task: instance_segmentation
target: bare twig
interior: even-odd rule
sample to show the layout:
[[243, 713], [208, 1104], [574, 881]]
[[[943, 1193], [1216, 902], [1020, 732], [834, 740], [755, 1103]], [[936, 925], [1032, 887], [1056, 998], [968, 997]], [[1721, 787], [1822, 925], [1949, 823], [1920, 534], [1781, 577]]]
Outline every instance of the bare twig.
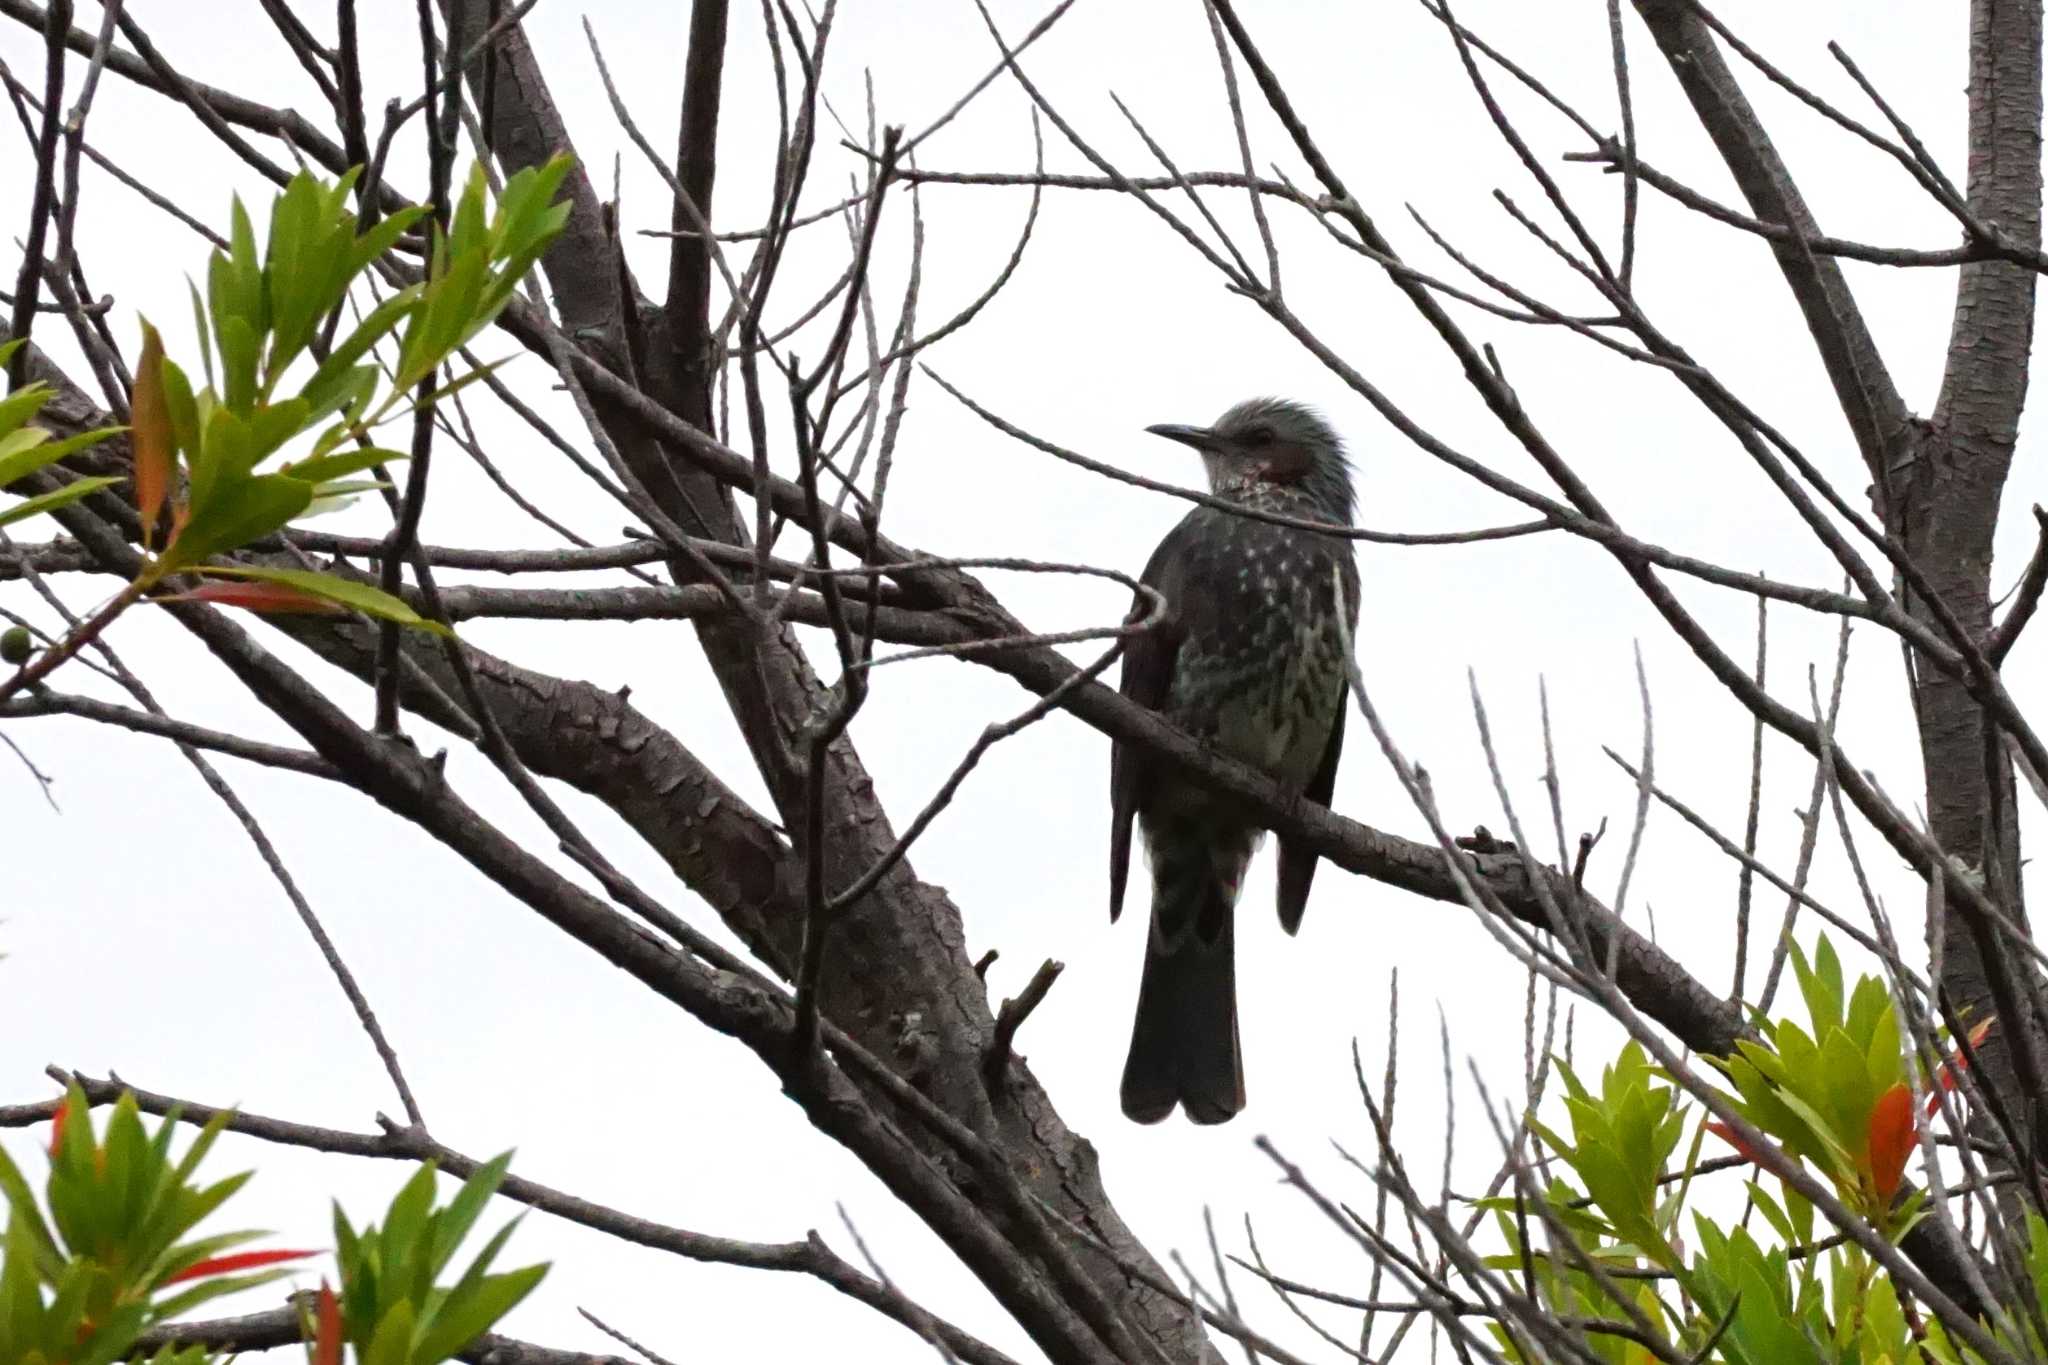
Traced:
[[1015, 1035], [1030, 1015], [1042, 1002], [1065, 968], [1063, 963], [1047, 958], [1017, 996], [1005, 999], [997, 1015], [994, 1033], [984, 1065], [984, 1082], [992, 1092], [1001, 1086], [1013, 1051]]

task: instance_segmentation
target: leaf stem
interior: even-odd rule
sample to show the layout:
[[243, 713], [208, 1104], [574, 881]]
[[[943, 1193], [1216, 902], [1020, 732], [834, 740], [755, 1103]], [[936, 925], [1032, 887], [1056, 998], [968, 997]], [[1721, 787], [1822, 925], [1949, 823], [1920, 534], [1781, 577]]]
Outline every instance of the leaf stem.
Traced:
[[24, 664], [10, 677], [0, 684], [0, 702], [6, 701], [22, 690], [34, 685], [100, 635], [114, 619], [140, 599], [157, 577], [146, 569], [143, 573], [127, 585], [89, 618], [80, 624], [49, 648]]

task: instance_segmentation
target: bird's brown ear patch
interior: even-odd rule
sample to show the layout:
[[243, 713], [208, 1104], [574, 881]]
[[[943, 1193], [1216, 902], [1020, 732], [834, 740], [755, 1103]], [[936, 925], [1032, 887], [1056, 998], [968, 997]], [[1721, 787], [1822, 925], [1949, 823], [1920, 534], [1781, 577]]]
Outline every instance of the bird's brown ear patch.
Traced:
[[1295, 443], [1285, 442], [1276, 444], [1265, 455], [1260, 471], [1267, 480], [1283, 483], [1296, 483], [1305, 478], [1313, 468], [1313, 459], [1306, 447]]

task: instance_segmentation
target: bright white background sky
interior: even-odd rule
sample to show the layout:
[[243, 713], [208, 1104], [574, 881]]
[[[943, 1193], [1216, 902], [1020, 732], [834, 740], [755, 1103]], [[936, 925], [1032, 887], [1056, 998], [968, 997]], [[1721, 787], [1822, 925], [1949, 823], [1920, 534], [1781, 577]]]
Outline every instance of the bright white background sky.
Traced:
[[[1250, 1146], [1267, 1133], [1353, 1203], [1372, 1196], [1327, 1144], [1371, 1148], [1349, 1070], [1354, 1039], [1378, 1075], [1390, 973], [1402, 978], [1400, 1129], [1420, 1181], [1433, 1185], [1443, 1141], [1440, 1017], [1459, 1073], [1456, 1188], [1474, 1188], [1494, 1165], [1467, 1059], [1503, 1094], [1519, 1084], [1524, 981], [1466, 914], [1324, 868], [1299, 941], [1273, 927], [1268, 860], [1246, 895], [1240, 990], [1251, 1108], [1224, 1129], [1126, 1124], [1114, 1099], [1141, 949], [1143, 908], [1113, 931], [1104, 914], [1105, 741], [1064, 716], [998, 748], [914, 858], [962, 906], [971, 950], [1001, 949], [993, 987], [1011, 994], [1046, 956], [1069, 967], [1020, 1044], [1071, 1125], [1097, 1143], [1117, 1205], [1159, 1255], [1180, 1247], [1201, 1264], [1205, 1202], [1236, 1248], [1248, 1213], [1276, 1270], [1358, 1293], [1366, 1271]], [[935, 1311], [1028, 1359], [1035, 1354], [969, 1277], [853, 1162], [807, 1128], [749, 1053], [695, 1026], [547, 928], [444, 851], [342, 790], [222, 763], [264, 820], [382, 1016], [438, 1138], [478, 1156], [516, 1145], [520, 1173], [645, 1216], [712, 1233], [780, 1241], [816, 1226], [851, 1256], [840, 1201], [897, 1282]], [[9, 874], [0, 952], [0, 1102], [44, 1098], [50, 1062], [204, 1101], [363, 1131], [397, 1104], [342, 998], [246, 839], [165, 744], [53, 719], [8, 731], [56, 779], [57, 814], [9, 758], [0, 767]], [[1613, 819], [1592, 880], [1611, 895], [1634, 790], [1599, 752], [1641, 746], [1632, 645], [1655, 691], [1658, 777], [1731, 831], [1741, 826], [1750, 727], [1596, 549], [1555, 535], [1465, 548], [1361, 547], [1363, 676], [1456, 827], [1505, 827], [1476, 747], [1465, 673], [1475, 669], [1524, 816], [1541, 815], [1537, 680], [1547, 677], [1571, 834]], [[975, 397], [1043, 435], [1152, 476], [1197, 481], [1186, 453], [1142, 433], [1149, 422], [1206, 421], [1238, 397], [1275, 392], [1319, 403], [1351, 442], [1368, 526], [1433, 531], [1523, 519], [1405, 443], [1132, 202], [1071, 192], [1050, 194], [1020, 276], [977, 323], [928, 358]], [[1490, 266], [1586, 312], [1590, 299], [1489, 201], [1497, 184], [1534, 210], [1542, 199], [1499, 145], [1442, 32], [1415, 3], [1247, 5], [1247, 19], [1353, 190], [1418, 264], [1443, 264], [1403, 213], [1409, 203]], [[1594, 348], [1463, 311], [1547, 432], [1633, 533], [1737, 567], [1829, 587], [1838, 577], [1736, 447], [1667, 380]], [[900, 1329], [808, 1280], [677, 1262], [535, 1216], [511, 1244], [515, 1261], [552, 1257], [556, 1270], [508, 1329], [548, 1345], [605, 1348], [579, 1304], [675, 1358], [900, 1358], [922, 1350]], [[926, 551], [1139, 565], [1183, 506], [1063, 467], [1000, 437], [920, 380], [889, 497], [890, 534]], [[1783, 285], [1758, 241], [1706, 226], [1645, 192], [1637, 280], [1650, 312], [1857, 496], [1867, 481]], [[1107, 97], [1118, 92], [1188, 169], [1236, 166], [1212, 45], [1199, 5], [1081, 3], [1025, 60], [1060, 109], [1131, 172], [1152, 170]], [[1541, 487], [1540, 474], [1491, 423], [1437, 341], [1377, 272], [1278, 208], [1291, 301], [1349, 359], [1437, 434]], [[1965, 65], [1961, 14], [1849, 2], [1727, 5], [1725, 17], [1808, 82], [1873, 120], [1823, 49], [1838, 38], [1960, 180]], [[625, 0], [545, 0], [527, 22], [578, 146], [603, 184], [621, 151], [627, 224], [666, 226], [664, 194], [613, 124], [579, 26], [587, 16], [651, 140], [671, 149], [687, 7]], [[619, 686], [766, 808], [742, 746], [683, 625], [466, 627], [475, 641], [532, 667]], [[828, 60], [832, 100], [859, 127], [862, 69], [872, 70], [881, 119], [921, 128], [995, 60], [971, 4], [845, 5]], [[982, 725], [1029, 700], [1000, 676], [942, 660], [884, 671], [854, 733], [899, 823], [922, 803]], [[1954, 232], [1893, 166], [1745, 77], [1827, 231], [1896, 245], [1947, 246]], [[144, 311], [190, 356], [183, 274], [203, 268], [204, 245], [103, 175], [89, 172], [80, 248], [125, 343]], [[91, 141], [193, 212], [222, 223], [230, 190], [268, 197], [183, 111], [110, 75], [88, 129]], [[252, 3], [156, 3], [131, 5], [166, 54], [192, 76], [320, 118], [318, 97]], [[1727, 984], [1736, 872], [1663, 814], [1653, 816], [1631, 905], [1705, 981]], [[216, 1169], [261, 1168], [230, 1219], [298, 1244], [325, 1240], [329, 1197], [368, 1217], [404, 1171], [225, 1142]], [[1469, 0], [1460, 13], [1605, 126], [1616, 125], [1603, 4]], [[1007, 254], [1027, 204], [1024, 190], [930, 188], [924, 317], [936, 321], [977, 293]], [[759, 222], [775, 125], [758, 15], [734, 15], [716, 215], [725, 228]], [[1953, 275], [1848, 268], [1908, 401], [1927, 407], [1938, 383]], [[135, 612], [112, 636], [177, 716], [283, 739], [279, 729], [167, 624]], [[1854, 652], [1844, 742], [1900, 798], [1920, 789], [1895, 646], [1869, 631]], [[1647, 35], [1629, 18], [1643, 156], [1727, 202], [1737, 197]], [[1032, 153], [1024, 97], [1001, 82], [920, 155], [926, 168], [1026, 170]], [[445, 447], [423, 536], [463, 545], [550, 545]], [[494, 422], [490, 447], [505, 470], [593, 540], [613, 541], [621, 521], [524, 430]], [[1510, 92], [1510, 103], [1610, 245], [1618, 239], [1619, 182], [1554, 156], [1581, 147], [1564, 123]], [[364, 0], [371, 112], [418, 81], [412, 5]], [[999, 585], [1028, 621], [1049, 630], [1116, 619], [1126, 603], [1113, 585], [1034, 579]], [[1423, 828], [1356, 723], [1336, 807], [1411, 836]], [[1793, 706], [1832, 653], [1832, 623], [1775, 612], [1771, 684]], [[1765, 798], [1766, 851], [1788, 870], [1810, 766], [1772, 741]], [[609, 853], [702, 925], [713, 919], [603, 812], [570, 800]], [[2017, 575], [2043, 477], [2027, 443], [2015, 470], [1998, 581]], [[780, 297], [786, 318], [843, 262], [843, 233], [812, 227]], [[449, 771], [467, 798], [552, 847], [475, 754], [456, 750]], [[1678, 591], [1746, 659], [1754, 605], [1683, 581]], [[20, 138], [0, 139], [0, 217], [22, 231], [30, 165]], [[894, 298], [907, 252], [905, 199], [888, 206], [877, 297]], [[1918, 901], [1890, 855], [1864, 840], [1891, 907], [1913, 926]], [[39, 88], [40, 39], [6, 25], [0, 58]], [[1241, 1279], [1245, 1305], [1284, 1341], [1304, 1338], [1267, 1294]], [[1255, 120], [1255, 154], [1308, 181], [1273, 123]], [[544, 370], [520, 361], [521, 390], [574, 424]], [[827, 143], [812, 194], [836, 193], [856, 163]], [[1855, 899], [1832, 848], [1816, 883], [1843, 910]], [[638, 239], [635, 265], [658, 296], [666, 245]], [[1042, 11], [1004, 2], [997, 15], [1013, 39]], [[2011, 664], [2022, 697], [2038, 668], [2031, 642]], [[1086, 169], [1048, 127], [1051, 166]], [[37, 335], [71, 358], [63, 326], [46, 319]], [[0, 1135], [35, 1170], [32, 1133]], [[423, 184], [410, 136], [399, 183]], [[1236, 196], [1215, 201], [1234, 229], [1247, 221]]]

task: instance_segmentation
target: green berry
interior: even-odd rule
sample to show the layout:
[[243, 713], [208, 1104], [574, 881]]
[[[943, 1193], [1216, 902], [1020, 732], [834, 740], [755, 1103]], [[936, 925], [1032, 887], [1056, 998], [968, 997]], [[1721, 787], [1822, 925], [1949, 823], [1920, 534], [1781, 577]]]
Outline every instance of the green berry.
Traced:
[[0, 660], [10, 665], [21, 665], [29, 659], [34, 651], [34, 642], [29, 630], [20, 626], [13, 626], [0, 633]]

